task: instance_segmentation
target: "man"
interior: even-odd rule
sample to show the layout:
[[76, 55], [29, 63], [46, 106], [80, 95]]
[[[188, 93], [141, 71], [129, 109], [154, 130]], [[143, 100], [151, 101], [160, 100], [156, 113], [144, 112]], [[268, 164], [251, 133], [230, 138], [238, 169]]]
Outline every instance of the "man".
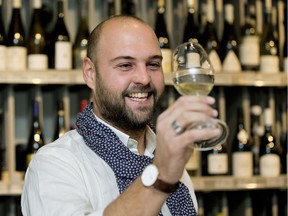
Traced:
[[138, 215], [150, 216], [155, 215], [196, 215], [197, 204], [191, 181], [184, 167], [193, 150], [193, 143], [198, 140], [215, 136], [219, 131], [215, 129], [205, 130], [182, 130], [188, 125], [195, 121], [204, 120], [211, 120], [217, 116], [217, 112], [211, 106], [215, 100], [210, 97], [182, 97], [158, 117], [156, 127], [157, 138], [148, 125], [155, 109], [156, 104], [164, 90], [164, 79], [161, 65], [162, 57], [157, 38], [152, 28], [141, 20], [135, 17], [125, 16], [115, 16], [99, 24], [92, 32], [89, 39], [88, 56], [83, 63], [83, 76], [86, 83], [93, 93], [93, 103], [89, 104], [84, 111], [79, 114], [77, 120], [77, 129], [69, 132], [51, 144], [46, 145], [37, 152], [27, 170], [22, 197], [22, 210], [24, 215], [70, 215], [115, 215], [119, 216]]

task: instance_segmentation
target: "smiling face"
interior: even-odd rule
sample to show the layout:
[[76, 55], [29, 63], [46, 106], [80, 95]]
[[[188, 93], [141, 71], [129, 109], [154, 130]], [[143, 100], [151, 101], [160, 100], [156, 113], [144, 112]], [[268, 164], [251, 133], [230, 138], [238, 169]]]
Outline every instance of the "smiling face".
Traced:
[[162, 61], [162, 57], [158, 41], [152, 29], [146, 24], [135, 19], [122, 17], [106, 21], [104, 25], [97, 45], [95, 57], [96, 57], [95, 74], [95, 85], [89, 87], [93, 90], [94, 112], [101, 118], [109, 122], [120, 129], [128, 130], [132, 130], [145, 128], [147, 123], [151, 120], [156, 104], [164, 90], [164, 79], [161, 65]]

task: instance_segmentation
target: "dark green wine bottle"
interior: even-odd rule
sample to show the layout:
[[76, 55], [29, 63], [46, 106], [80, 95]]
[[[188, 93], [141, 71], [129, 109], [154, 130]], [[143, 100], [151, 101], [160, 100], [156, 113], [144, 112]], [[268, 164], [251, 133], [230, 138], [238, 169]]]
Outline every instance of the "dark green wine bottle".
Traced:
[[26, 159], [27, 168], [34, 155], [45, 143], [44, 140], [42, 127], [40, 123], [40, 110], [39, 103], [37, 100], [33, 100], [32, 105], [32, 119], [30, 133], [28, 141]]
[[79, 25], [78, 23], [78, 28], [75, 41], [73, 45], [73, 68], [77, 69], [82, 68], [83, 59], [87, 56], [87, 47], [89, 34], [88, 19], [87, 14], [88, 16], [88, 2], [87, 0], [83, 0], [81, 5], [80, 20]]
[[156, 17], [155, 32], [158, 38], [162, 54], [163, 58], [162, 62], [163, 72], [166, 74], [170, 74], [171, 70], [171, 61], [172, 53], [171, 46], [166, 24], [164, 15], [165, 13], [165, 1], [163, 0], [158, 0]]
[[21, 0], [13, 0], [13, 4], [12, 17], [10, 22], [9, 27], [7, 38], [7, 47], [8, 45], [7, 54], [7, 66], [8, 70], [25, 70], [27, 67], [27, 50], [25, 38], [25, 34], [24, 27], [22, 21], [20, 9], [21, 9]]
[[46, 53], [46, 37], [44, 29], [41, 22], [41, 12], [42, 0], [33, 0], [33, 14], [32, 19], [29, 30], [28, 45], [27, 44], [28, 52], [28, 69], [33, 70], [44, 70], [48, 68], [48, 57]]

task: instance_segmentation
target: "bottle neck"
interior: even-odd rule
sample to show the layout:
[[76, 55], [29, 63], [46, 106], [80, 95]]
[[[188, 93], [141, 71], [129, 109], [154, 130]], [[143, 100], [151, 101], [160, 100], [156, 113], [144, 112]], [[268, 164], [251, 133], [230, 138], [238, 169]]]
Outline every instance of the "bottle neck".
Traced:
[[207, 22], [210, 23], [214, 23], [215, 18], [214, 15], [214, 1], [212, 0], [207, 0]]
[[64, 19], [64, 8], [63, 1], [58, 1], [57, 9], [58, 15], [57, 13], [58, 19]]

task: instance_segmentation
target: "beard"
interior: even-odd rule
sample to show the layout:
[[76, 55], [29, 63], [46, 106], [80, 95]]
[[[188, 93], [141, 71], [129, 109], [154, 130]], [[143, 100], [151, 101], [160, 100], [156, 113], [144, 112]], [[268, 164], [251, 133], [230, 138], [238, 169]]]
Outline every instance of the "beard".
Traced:
[[[126, 130], [137, 130], [145, 128], [150, 122], [156, 110], [157, 105], [159, 98], [157, 90], [149, 84], [150, 85], [137, 85], [131, 88], [127, 89], [121, 93], [115, 91], [113, 92], [109, 90], [112, 89], [104, 85], [98, 73], [96, 81], [96, 97], [94, 101], [99, 109], [100, 114], [103, 118], [119, 128]], [[136, 110], [132, 110], [125, 102], [125, 98], [129, 92], [149, 92], [149, 96], [154, 98], [152, 105], [146, 106], [141, 107]]]

